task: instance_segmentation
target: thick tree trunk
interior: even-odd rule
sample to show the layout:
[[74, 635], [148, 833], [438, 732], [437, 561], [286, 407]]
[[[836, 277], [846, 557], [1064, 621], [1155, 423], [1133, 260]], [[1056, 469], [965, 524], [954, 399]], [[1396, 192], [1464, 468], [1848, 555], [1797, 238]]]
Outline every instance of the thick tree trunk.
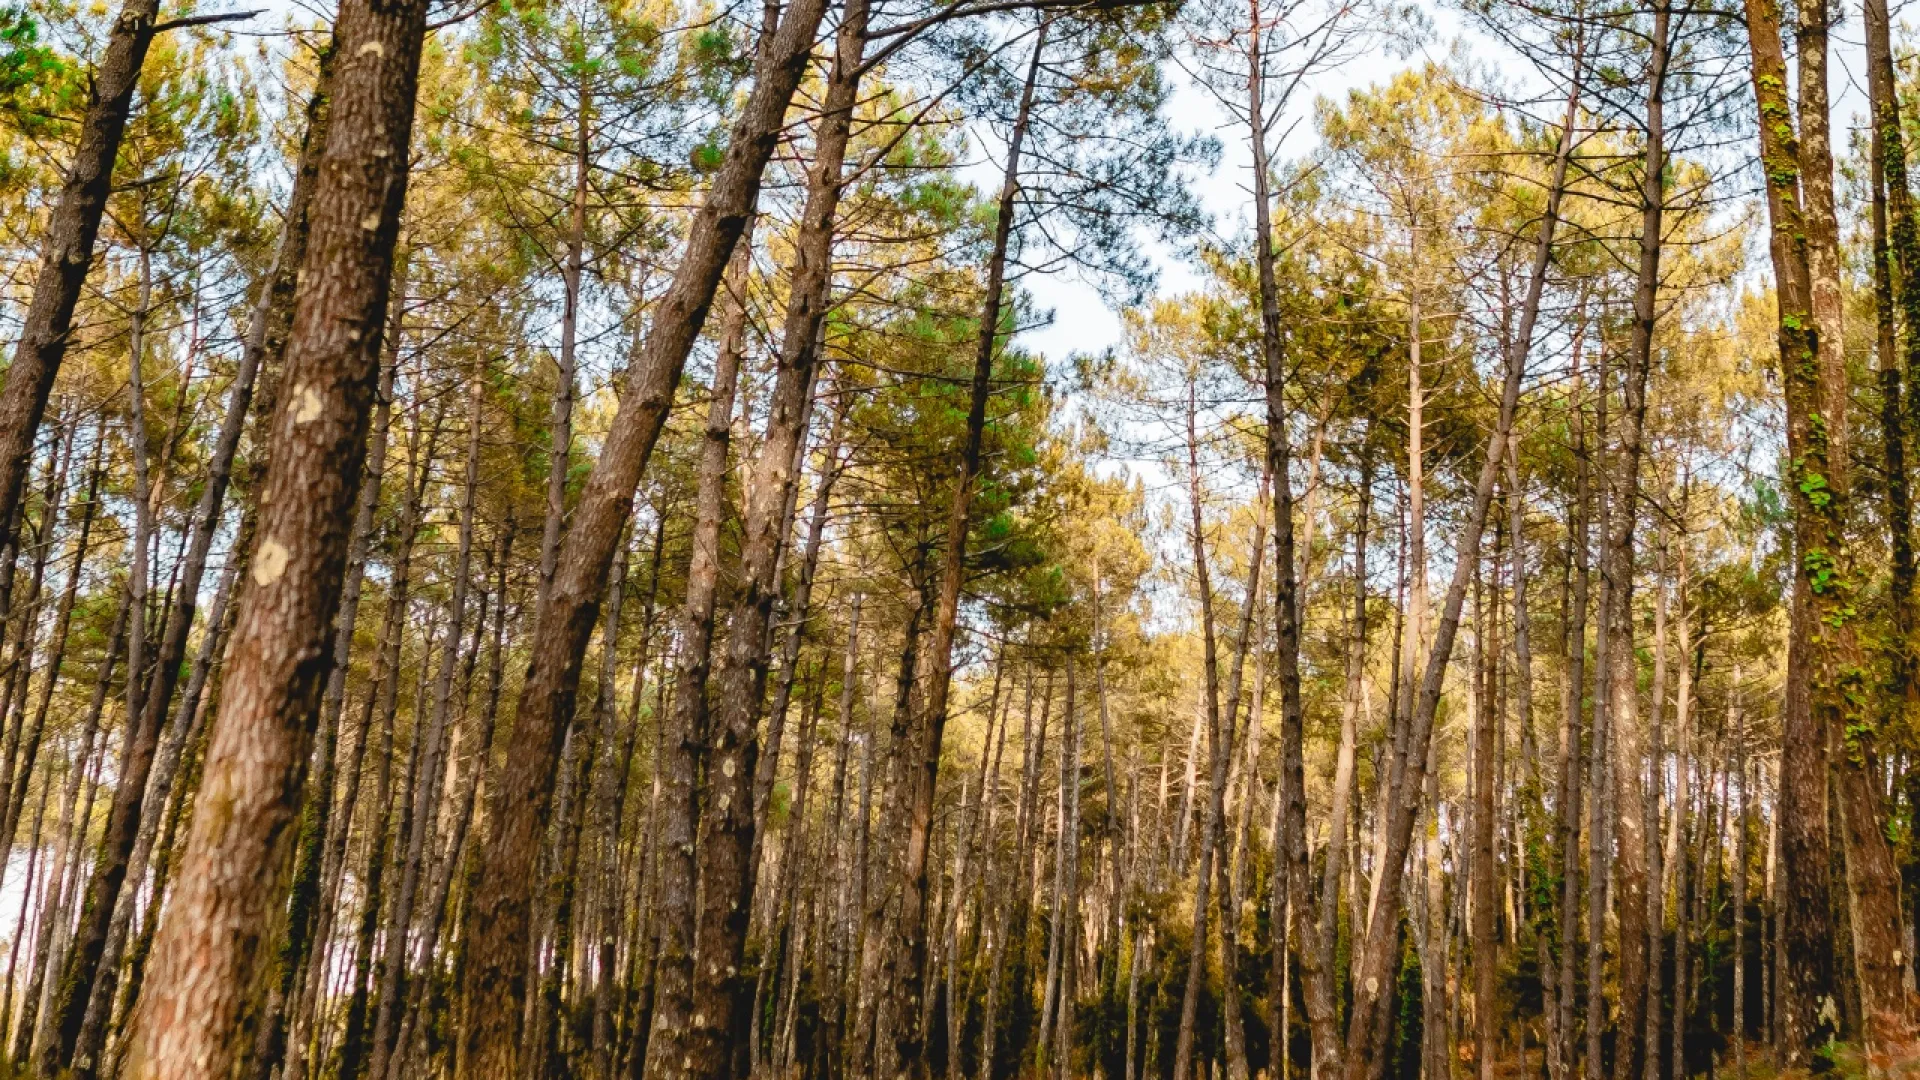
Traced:
[[[153, 676], [140, 704], [138, 729], [122, 769], [68, 966], [52, 1015], [57, 1037], [39, 1064], [44, 1071], [71, 1063], [78, 1078], [96, 1075], [134, 897], [122, 888], [129, 875], [144, 870], [156, 825], [148, 808], [164, 807], [178, 755], [178, 740], [159, 746], [193, 625], [208, 558], [222, 519], [232, 468], [262, 367], [279, 366], [292, 322], [295, 279], [305, 257], [309, 232], [307, 219], [327, 130], [333, 50], [330, 44], [318, 55], [318, 82], [306, 105], [307, 123], [278, 250], [255, 305], [221, 425], [210, 454], [191, 537], [153, 667]], [[310, 908], [294, 913], [293, 927], [311, 918]], [[162, 758], [160, 784], [152, 784], [157, 753]], [[184, 716], [174, 714], [172, 729], [185, 730]]]
[[[1778, 7], [1770, 0], [1747, 0], [1745, 8], [1771, 232], [1770, 245], [1780, 317], [1778, 335], [1788, 423], [1789, 487], [1793, 489], [1795, 578], [1791, 606], [1779, 802], [1783, 889], [1781, 950], [1785, 960], [1776, 995], [1784, 1063], [1805, 1068], [1834, 1031], [1834, 962], [1828, 896], [1829, 863], [1827, 731], [1846, 713], [1846, 669], [1833, 662], [1853, 636], [1846, 620], [1846, 582], [1840, 575], [1842, 507], [1824, 491], [1830, 470], [1819, 362], [1819, 342], [1811, 310], [1807, 226], [1800, 207], [1801, 148], [1791, 121]], [[1814, 642], [1815, 625], [1822, 626], [1821, 643]]]
[[336, 614], [378, 365], [380, 341], [406, 179], [426, 4], [407, 0], [378, 10], [345, 0], [336, 24], [339, 77], [309, 221], [310, 238], [286, 359], [285, 386], [272, 428], [273, 462], [267, 473], [257, 543], [191, 829], [180, 882], [156, 941], [152, 975], [133, 1034], [129, 1065], [134, 1079], [221, 1075], [245, 1048], [239, 1039], [285, 872], [325, 667], [325, 645]]
[[[737, 593], [729, 615], [726, 647], [715, 674], [711, 745], [703, 771], [708, 781], [701, 828], [701, 896], [695, 947], [702, 961], [695, 969], [693, 987], [694, 1022], [686, 1038], [692, 1075], [718, 1077], [745, 1075], [754, 974], [746, 970], [744, 947], [752, 909], [758, 724], [765, 696], [774, 608], [781, 592], [777, 572], [798, 479], [796, 471], [807, 437], [822, 325], [831, 296], [833, 232], [866, 41], [866, 0], [850, 0], [835, 39], [837, 50], [816, 138], [816, 157], [797, 242], [789, 305], [762, 446], [746, 488]], [[895, 1022], [910, 1029], [917, 1009]]]
[[[321, 903], [305, 948], [304, 970], [292, 976], [300, 980], [292, 1003], [283, 1076], [288, 1080], [305, 1080], [313, 1017], [320, 1003], [327, 965], [310, 962], [314, 953], [324, 955], [338, 914], [335, 902], [324, 902], [338, 894], [371, 731], [364, 718], [355, 731], [345, 768], [337, 764], [348, 674], [390, 441], [394, 384], [405, 325], [406, 261], [404, 252], [396, 256], [396, 273], [389, 304], [389, 325], [369, 440], [367, 470], [359, 492], [327, 684], [322, 694], [321, 729], [335, 749], [319, 762], [320, 774], [309, 787], [309, 821], [303, 823], [303, 844], [320, 843], [318, 858], [306, 847], [296, 863], [294, 888], [306, 888], [309, 874]], [[407, 493], [402, 506], [415, 506], [411, 470], [403, 480]], [[271, 1067], [273, 1054], [264, 1049], [255, 1056], [254, 1068]], [[402, 545], [409, 554], [413, 525], [403, 521]], [[328, 770], [345, 776], [343, 789], [336, 794]], [[367, 688], [369, 702], [379, 684], [377, 675]], [[275, 1021], [270, 1010], [262, 1023], [270, 1025]], [[375, 656], [385, 655], [385, 637]], [[290, 925], [287, 945], [295, 945]], [[269, 1080], [257, 1072], [252, 1080]], [[409, 448], [417, 455], [417, 443]]]

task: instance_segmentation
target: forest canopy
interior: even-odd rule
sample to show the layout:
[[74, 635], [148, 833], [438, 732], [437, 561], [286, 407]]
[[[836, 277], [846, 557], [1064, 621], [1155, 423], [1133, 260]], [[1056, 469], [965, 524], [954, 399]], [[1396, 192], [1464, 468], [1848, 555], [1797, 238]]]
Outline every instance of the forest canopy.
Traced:
[[1905, 1075], [1920, 1067], [1920, 618], [1912, 479], [1920, 441], [1920, 236], [1908, 147], [1920, 139], [1920, 71], [1888, 1], [1669, 0], [354, 0], [253, 9], [219, 0], [11, 0], [0, 12], [0, 817], [0, 1077], [88, 1080], [1386, 1080], [1638, 1080]]

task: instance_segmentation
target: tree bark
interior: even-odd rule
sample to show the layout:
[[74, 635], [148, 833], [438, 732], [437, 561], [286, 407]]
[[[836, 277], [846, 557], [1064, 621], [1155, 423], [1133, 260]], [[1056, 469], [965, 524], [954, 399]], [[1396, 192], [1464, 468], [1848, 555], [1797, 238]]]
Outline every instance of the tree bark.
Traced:
[[192, 825], [178, 889], [156, 941], [152, 972], [133, 1035], [129, 1075], [137, 1079], [223, 1075], [243, 1047], [244, 1012], [260, 970], [259, 957], [283, 883], [325, 667], [325, 644], [336, 614], [378, 365], [381, 331], [406, 185], [416, 86], [427, 4], [409, 0], [378, 8], [344, 0], [336, 26], [340, 75], [309, 221], [310, 237], [286, 360], [285, 386], [272, 427], [273, 462], [267, 473], [257, 542]]
[[1640, 180], [1641, 228], [1627, 367], [1622, 373], [1622, 408], [1615, 480], [1610, 503], [1612, 530], [1607, 539], [1602, 607], [1611, 620], [1605, 661], [1601, 664], [1608, 707], [1604, 724], [1614, 791], [1612, 874], [1618, 921], [1618, 1024], [1613, 1076], [1617, 1080], [1637, 1080], [1644, 1074], [1648, 970], [1647, 844], [1658, 826], [1645, 815], [1643, 727], [1638, 715], [1638, 660], [1633, 638], [1637, 622], [1634, 595], [1636, 535], [1639, 513], [1639, 475], [1656, 318], [1665, 203], [1665, 144], [1664, 97], [1668, 64], [1670, 9], [1667, 0], [1655, 0], [1651, 36], [1645, 128], [1646, 142]]
[[74, 311], [92, 263], [101, 219], [111, 191], [111, 179], [143, 65], [156, 30], [159, 0], [126, 0], [113, 23], [100, 58], [87, 81], [88, 98], [78, 141], [47, 223], [41, 264], [13, 357], [0, 390], [0, 522], [7, 522], [9, 545], [29, 473], [38, 429], [71, 337]]
[[730, 274], [723, 343], [717, 356], [698, 474], [691, 562], [680, 617], [680, 653], [676, 666], [676, 699], [656, 769], [665, 780], [659, 829], [661, 852], [656, 913], [659, 923], [652, 1007], [654, 1031], [648, 1037], [647, 1072], [686, 1068], [693, 1005], [697, 869], [695, 846], [698, 811], [696, 788], [700, 760], [709, 729], [707, 688], [720, 566], [719, 535], [725, 511], [725, 481], [738, 372], [744, 349], [747, 251], [740, 248]]
[[[796, 247], [788, 310], [762, 446], [746, 489], [737, 594], [729, 614], [726, 647], [715, 674], [711, 747], [704, 762], [708, 788], [701, 829], [701, 901], [696, 936], [697, 965], [693, 982], [694, 1023], [686, 1039], [692, 1075], [714, 1077], [745, 1075], [754, 974], [746, 970], [744, 947], [752, 909], [758, 723], [764, 703], [772, 637], [771, 622], [780, 591], [777, 571], [797, 482], [796, 468], [807, 438], [822, 326], [831, 297], [833, 233], [866, 40], [867, 0], [849, 0], [838, 28], [835, 57], [816, 137], [816, 155]], [[909, 1029], [918, 1010], [896, 1021]]]
[[823, 0], [798, 0], [786, 12], [768, 46], [756, 61], [751, 94], [732, 132], [727, 154], [695, 218], [674, 281], [654, 309], [650, 330], [631, 369], [599, 460], [586, 481], [558, 556], [549, 602], [537, 621], [532, 659], [513, 726], [471, 913], [463, 996], [470, 1021], [463, 1037], [458, 1074], [480, 1078], [511, 1074], [527, 990], [527, 933], [534, 865], [553, 792], [554, 766], [579, 687], [580, 673], [611, 563], [634, 496], [727, 263], [757, 201], [763, 170], [779, 138], [788, 106], [801, 78], [825, 5]]
[[[1827, 889], [1829, 872], [1827, 731], [1845, 713], [1845, 671], [1833, 665], [1838, 637], [1852, 638], [1846, 623], [1845, 581], [1839, 578], [1840, 509], [1827, 490], [1830, 446], [1825, 431], [1818, 334], [1811, 311], [1807, 228], [1800, 197], [1802, 154], [1786, 94], [1787, 71], [1781, 45], [1779, 11], [1773, 0], [1747, 0], [1745, 7], [1770, 225], [1770, 244], [1779, 314], [1778, 340], [1786, 402], [1794, 531], [1794, 565], [1779, 802], [1783, 890], [1781, 948], [1785, 959], [1776, 995], [1784, 1064], [1805, 1068], [1835, 1030], [1834, 961]], [[1816, 642], [1814, 626], [1825, 627]]]
[[[170, 780], [157, 791], [158, 804], [147, 799], [160, 735], [173, 700], [195, 616], [207, 562], [219, 526], [237, 449], [253, 404], [255, 387], [262, 368], [279, 366], [292, 322], [295, 278], [305, 256], [309, 232], [307, 221], [326, 132], [334, 52], [330, 43], [318, 54], [318, 81], [306, 104], [306, 126], [279, 247], [256, 302], [222, 421], [210, 453], [201, 496], [194, 512], [194, 526], [153, 667], [153, 678], [142, 696], [136, 737], [131, 741], [94, 868], [68, 968], [63, 978], [54, 1015], [56, 1038], [39, 1064], [43, 1072], [70, 1063], [77, 1078], [96, 1075], [133, 899], [122, 888], [129, 872], [144, 869], [140, 840], [153, 834], [148, 805], [164, 806]], [[184, 730], [186, 719], [176, 714], [172, 726]], [[177, 761], [177, 747], [166, 767]]]

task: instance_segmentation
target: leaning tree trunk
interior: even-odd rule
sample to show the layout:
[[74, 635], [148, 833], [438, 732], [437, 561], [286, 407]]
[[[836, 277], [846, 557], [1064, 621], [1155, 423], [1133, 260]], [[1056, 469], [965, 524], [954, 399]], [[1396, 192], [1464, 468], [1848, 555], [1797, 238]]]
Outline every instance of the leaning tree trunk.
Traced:
[[[147, 797], [161, 732], [177, 686], [213, 541], [219, 528], [234, 461], [262, 368], [280, 364], [292, 321], [296, 276], [305, 256], [309, 232], [307, 220], [326, 134], [334, 51], [330, 43], [318, 54], [318, 81], [306, 104], [307, 123], [278, 251], [254, 307], [246, 339], [211, 453], [187, 551], [153, 667], [96, 859], [72, 952], [53, 1009], [54, 1038], [46, 1048], [38, 1067], [47, 1072], [69, 1063], [78, 1078], [97, 1074], [128, 923], [132, 915], [132, 896], [122, 890], [129, 873], [144, 864], [140, 840], [154, 833]], [[310, 918], [310, 909], [294, 913], [295, 924]], [[174, 726], [184, 728], [183, 717], [174, 716]], [[158, 790], [162, 807], [167, 791]]]
[[658, 829], [661, 847], [656, 918], [659, 922], [652, 1009], [656, 1031], [648, 1037], [648, 1068], [670, 1069], [685, 1058], [692, 1000], [697, 870], [694, 847], [697, 822], [698, 749], [708, 732], [707, 689], [719, 572], [719, 535], [725, 508], [725, 482], [737, 376], [744, 349], [747, 253], [740, 248], [733, 258], [722, 343], [716, 359], [696, 487], [692, 552], [680, 614], [681, 625], [674, 711], [667, 719], [657, 771], [664, 785]]
[[39, 425], [71, 338], [73, 315], [93, 259], [100, 223], [111, 189], [111, 175], [129, 117], [144, 60], [157, 30], [158, 0], [126, 0], [114, 22], [103, 51], [87, 82], [89, 98], [81, 123], [79, 140], [46, 227], [41, 265], [19, 339], [0, 394], [0, 518], [11, 532], [24, 493]]
[[1571, 129], [1562, 129], [1560, 150], [1526, 303], [1514, 344], [1508, 356], [1500, 406], [1478, 477], [1469, 514], [1456, 545], [1455, 565], [1430, 653], [1406, 727], [1406, 756], [1393, 760], [1388, 781], [1388, 819], [1382, 823], [1386, 858], [1378, 866], [1376, 889], [1379, 900], [1371, 914], [1348, 1023], [1344, 1080], [1377, 1080], [1383, 1066], [1388, 1027], [1381, 1022], [1398, 951], [1399, 896], [1408, 851], [1425, 784], [1428, 745], [1466, 594], [1478, 555], [1500, 466], [1518, 404], [1521, 380], [1544, 279], [1571, 140]]
[[830, 298], [833, 236], [844, 163], [863, 64], [868, 6], [865, 0], [849, 0], [837, 34], [837, 50], [816, 139], [816, 157], [797, 242], [788, 309], [762, 445], [746, 488], [737, 593], [729, 615], [725, 650], [716, 671], [701, 839], [701, 895], [695, 945], [701, 959], [693, 978], [693, 1022], [687, 1036], [686, 1067], [696, 1076], [744, 1075], [755, 977], [743, 960], [753, 901], [757, 730], [764, 700], [772, 640], [771, 622], [780, 591], [777, 571], [798, 478], [794, 474], [807, 438], [822, 326]]
[[417, 0], [371, 8], [361, 0], [343, 0], [336, 26], [338, 84], [309, 221], [310, 238], [288, 350], [256, 543], [189, 836], [178, 890], [164, 916], [128, 1062], [135, 1079], [224, 1075], [237, 1055], [276, 900], [281, 895], [335, 612], [366, 441], [392, 264], [406, 186], [416, 87], [427, 5]]
[[732, 134], [726, 156], [692, 225], [682, 260], [668, 291], [657, 304], [599, 458], [579, 498], [559, 555], [549, 598], [533, 635], [533, 652], [490, 817], [491, 827], [471, 909], [462, 994], [469, 1022], [463, 1034], [459, 1070], [461, 1076], [492, 1077], [512, 1074], [529, 976], [527, 939], [535, 864], [553, 795], [555, 766], [579, 689], [581, 670], [607, 576], [636, 491], [675, 395], [683, 366], [701, 330], [722, 274], [758, 198], [762, 172], [780, 137], [787, 108], [802, 76], [825, 5], [824, 0], [796, 0], [756, 62], [752, 91]]

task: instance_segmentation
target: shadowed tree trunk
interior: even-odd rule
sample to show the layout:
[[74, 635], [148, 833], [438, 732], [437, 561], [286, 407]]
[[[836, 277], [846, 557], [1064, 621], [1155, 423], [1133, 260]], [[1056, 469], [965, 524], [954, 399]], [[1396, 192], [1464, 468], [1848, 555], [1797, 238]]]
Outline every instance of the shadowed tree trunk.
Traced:
[[1668, 60], [1670, 14], [1667, 0], [1657, 0], [1653, 9], [1645, 123], [1646, 143], [1640, 177], [1641, 231], [1627, 367], [1622, 373], [1622, 403], [1615, 475], [1611, 494], [1611, 531], [1605, 538], [1602, 609], [1610, 620], [1607, 650], [1595, 676], [1606, 684], [1596, 687], [1596, 701], [1606, 704], [1605, 721], [1595, 721], [1606, 733], [1614, 798], [1610, 832], [1617, 838], [1612, 855], [1613, 896], [1618, 916], [1618, 1028], [1613, 1075], [1616, 1080], [1637, 1080], [1644, 1074], [1648, 970], [1647, 844], [1658, 826], [1645, 815], [1643, 725], [1638, 714], [1639, 666], [1634, 640], [1637, 623], [1634, 595], [1636, 533], [1639, 515], [1639, 478], [1660, 279], [1666, 176], [1664, 102]]
[[694, 848], [698, 813], [697, 790], [699, 756], [709, 728], [707, 689], [720, 562], [719, 533], [725, 510], [725, 482], [737, 377], [744, 347], [747, 261], [744, 247], [736, 253], [729, 277], [726, 324], [713, 378], [698, 474], [690, 563], [681, 613], [674, 710], [666, 725], [657, 773], [664, 781], [658, 830], [661, 847], [656, 916], [659, 924], [652, 1008], [655, 1030], [647, 1039], [648, 1071], [673, 1069], [686, 1058], [693, 997], [697, 866]]
[[707, 783], [700, 834], [701, 902], [697, 918], [696, 949], [701, 959], [693, 979], [694, 1021], [686, 1039], [690, 1074], [716, 1078], [745, 1075], [754, 980], [743, 955], [752, 906], [758, 723], [764, 703], [772, 637], [772, 616], [781, 591], [777, 571], [789, 528], [799, 465], [807, 438], [823, 322], [829, 301], [834, 226], [867, 32], [867, 0], [849, 0], [836, 36], [836, 54], [816, 138], [816, 157], [796, 246], [790, 298], [763, 440], [745, 493], [737, 592], [729, 615], [725, 650], [715, 673], [711, 746], [702, 769]]

